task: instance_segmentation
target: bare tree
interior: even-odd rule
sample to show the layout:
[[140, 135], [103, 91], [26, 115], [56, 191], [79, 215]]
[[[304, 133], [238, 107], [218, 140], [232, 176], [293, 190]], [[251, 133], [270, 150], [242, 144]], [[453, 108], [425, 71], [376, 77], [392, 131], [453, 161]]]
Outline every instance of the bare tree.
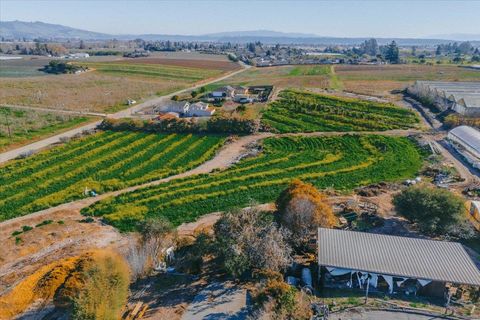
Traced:
[[230, 273], [236, 276], [240, 276], [246, 271], [254, 269], [269, 269], [275, 271], [284, 270], [291, 261], [291, 249], [286, 240], [288, 233], [287, 229], [278, 228], [276, 224], [263, 213], [254, 208], [243, 210], [239, 210], [225, 213], [215, 226], [215, 247], [220, 257], [222, 258], [225, 269]]
[[170, 234], [174, 228], [169, 221], [163, 218], [159, 217], [149, 218], [144, 221], [140, 224], [140, 231], [142, 235], [142, 242], [143, 250], [146, 250], [146, 254], [150, 257], [152, 264], [155, 269], [160, 267], [162, 261], [163, 251], [168, 247], [172, 246], [173, 242], [172, 238]]
[[131, 245], [127, 252], [126, 251], [125, 257], [130, 267], [132, 280], [135, 281], [140, 278], [147, 275], [151, 270], [151, 265], [149, 255], [145, 246], [136, 243]]

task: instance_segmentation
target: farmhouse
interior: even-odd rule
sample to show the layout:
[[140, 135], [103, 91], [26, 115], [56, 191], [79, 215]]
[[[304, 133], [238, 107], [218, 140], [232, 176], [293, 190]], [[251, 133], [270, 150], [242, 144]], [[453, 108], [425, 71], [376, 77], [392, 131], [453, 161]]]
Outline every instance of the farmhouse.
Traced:
[[164, 112], [162, 113], [172, 112], [180, 114], [178, 115], [183, 115], [187, 114], [190, 105], [189, 102], [181, 101], [172, 101], [167, 104], [162, 106], [158, 106], [154, 108], [154, 112], [157, 113]]
[[189, 102], [179, 101], [173, 101], [168, 104], [163, 106], [158, 106], [154, 108], [154, 113], [166, 113], [172, 115], [177, 114], [175, 115], [186, 117], [197, 117], [210, 116], [215, 113], [215, 109], [211, 107], [206, 103], [198, 102], [191, 104]]
[[465, 285], [480, 287], [480, 271], [476, 266], [460, 243], [429, 240], [342, 230], [318, 228], [318, 256], [319, 276], [324, 287], [349, 289], [354, 288], [372, 291], [385, 292], [391, 294], [422, 295], [444, 297], [448, 285]]
[[201, 102], [197, 102], [192, 104], [191, 104], [189, 109], [187, 113], [188, 116], [202, 117], [205, 116], [212, 116], [215, 112], [215, 108], [210, 107], [207, 103]]
[[480, 116], [480, 82], [449, 82], [427, 81], [416, 81], [414, 85], [407, 89], [409, 93], [434, 104], [440, 111], [452, 110], [460, 114], [468, 116]]
[[472, 166], [476, 168], [480, 168], [480, 131], [468, 126], [459, 126], [449, 131], [447, 138], [451, 144]]
[[212, 90], [211, 96], [214, 98], [227, 98], [225, 99], [231, 98], [233, 97], [235, 93], [235, 89], [231, 86], [225, 86], [223, 87], [222, 87], [213, 91]]

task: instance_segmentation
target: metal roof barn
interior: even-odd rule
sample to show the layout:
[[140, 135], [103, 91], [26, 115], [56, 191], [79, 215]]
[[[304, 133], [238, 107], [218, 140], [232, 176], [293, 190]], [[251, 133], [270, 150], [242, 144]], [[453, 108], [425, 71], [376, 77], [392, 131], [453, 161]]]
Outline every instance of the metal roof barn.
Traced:
[[476, 266], [460, 243], [452, 242], [429, 240], [342, 230], [318, 228], [318, 262], [319, 266], [349, 269], [388, 275], [470, 285], [480, 286], [480, 271]]
[[463, 115], [476, 116], [480, 115], [480, 82], [451, 82], [429, 81], [416, 81], [412, 87], [408, 89], [409, 92], [421, 98], [427, 98], [433, 101], [438, 108], [443, 111], [449, 109], [451, 109]]

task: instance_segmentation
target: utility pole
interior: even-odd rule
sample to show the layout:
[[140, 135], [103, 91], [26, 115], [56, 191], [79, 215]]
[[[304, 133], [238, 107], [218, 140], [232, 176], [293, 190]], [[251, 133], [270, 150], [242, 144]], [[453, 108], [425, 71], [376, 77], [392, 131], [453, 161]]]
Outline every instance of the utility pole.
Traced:
[[8, 116], [8, 110], [5, 110], [5, 114], [4, 112], [5, 117], [6, 123], [5, 123], [7, 127], [8, 133], [9, 138], [11, 139], [11, 131], [10, 124]]

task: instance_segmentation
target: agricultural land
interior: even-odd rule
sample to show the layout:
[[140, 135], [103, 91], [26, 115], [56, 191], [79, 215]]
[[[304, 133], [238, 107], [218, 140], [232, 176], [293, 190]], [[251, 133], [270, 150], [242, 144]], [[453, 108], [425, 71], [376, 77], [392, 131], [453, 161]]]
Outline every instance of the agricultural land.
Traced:
[[[32, 61], [2, 61], [2, 68], [11, 75], [14, 69], [24, 70], [14, 77], [0, 77], [0, 104], [23, 105], [58, 109], [97, 112], [112, 112], [126, 108], [126, 99], [132, 99], [138, 101], [154, 96], [163, 95], [186, 87], [200, 81], [217, 77], [232, 70], [239, 69], [239, 65], [228, 61], [225, 57], [217, 56], [215, 61], [209, 54], [208, 59], [203, 60], [204, 54], [199, 58], [193, 59], [182, 56], [178, 59], [153, 56], [145, 59], [109, 58], [93, 58], [87, 61], [76, 61], [72, 63], [88, 67], [89, 71], [78, 74], [52, 75], [38, 77], [36, 69], [29, 67], [31, 71], [25, 71], [28, 67], [22, 68], [21, 63], [31, 65]], [[48, 64], [47, 60], [43, 59], [42, 65]], [[35, 61], [35, 66], [41, 63]]]
[[95, 119], [94, 117], [42, 111], [40, 110], [27, 110], [16, 108], [4, 107], [0, 107], [0, 151], [4, 151], [30, 142], [44, 138], [60, 131], [86, 123]]
[[74, 140], [61, 147], [55, 148], [23, 160], [14, 161], [0, 169], [0, 221], [19, 216], [84, 197], [85, 188], [100, 193], [158, 179], [183, 172], [198, 165], [211, 158], [223, 143], [225, 137], [215, 136], [150, 134], [130, 132], [103, 132], [85, 138]]
[[220, 86], [228, 84], [247, 85], [253, 85], [272, 84], [279, 90], [287, 88], [295, 88], [315, 91], [324, 90], [345, 91], [397, 100], [401, 98], [397, 95], [392, 94], [392, 90], [403, 90], [417, 80], [462, 81], [480, 81], [480, 72], [472, 69], [463, 68], [453, 65], [427, 65], [409, 64], [407, 65], [313, 65], [285, 66], [254, 68], [228, 79], [228, 83], [218, 83], [213, 86]]
[[292, 179], [296, 178], [313, 183], [320, 188], [334, 188], [340, 190], [350, 190], [357, 186], [383, 181], [396, 180], [412, 176], [419, 170], [422, 164], [422, 156], [415, 144], [406, 138], [378, 136], [362, 136], [353, 135], [340, 137], [301, 137], [269, 138], [263, 142], [264, 151], [260, 156], [244, 160], [230, 169], [209, 175], [195, 176], [158, 185], [102, 201], [83, 211], [88, 215], [100, 215], [108, 222], [122, 230], [132, 230], [136, 222], [150, 216], [162, 215], [176, 225], [193, 221], [202, 215], [212, 212], [247, 206], [251, 202], [265, 203], [273, 201]]
[[269, 107], [263, 112], [262, 119], [264, 123], [282, 133], [289, 132], [341, 131], [377, 131], [397, 129], [406, 129], [414, 127], [419, 121], [415, 113], [407, 109], [387, 104], [328, 96], [298, 91], [284, 90], [279, 93], [279, 99], [271, 103]]

